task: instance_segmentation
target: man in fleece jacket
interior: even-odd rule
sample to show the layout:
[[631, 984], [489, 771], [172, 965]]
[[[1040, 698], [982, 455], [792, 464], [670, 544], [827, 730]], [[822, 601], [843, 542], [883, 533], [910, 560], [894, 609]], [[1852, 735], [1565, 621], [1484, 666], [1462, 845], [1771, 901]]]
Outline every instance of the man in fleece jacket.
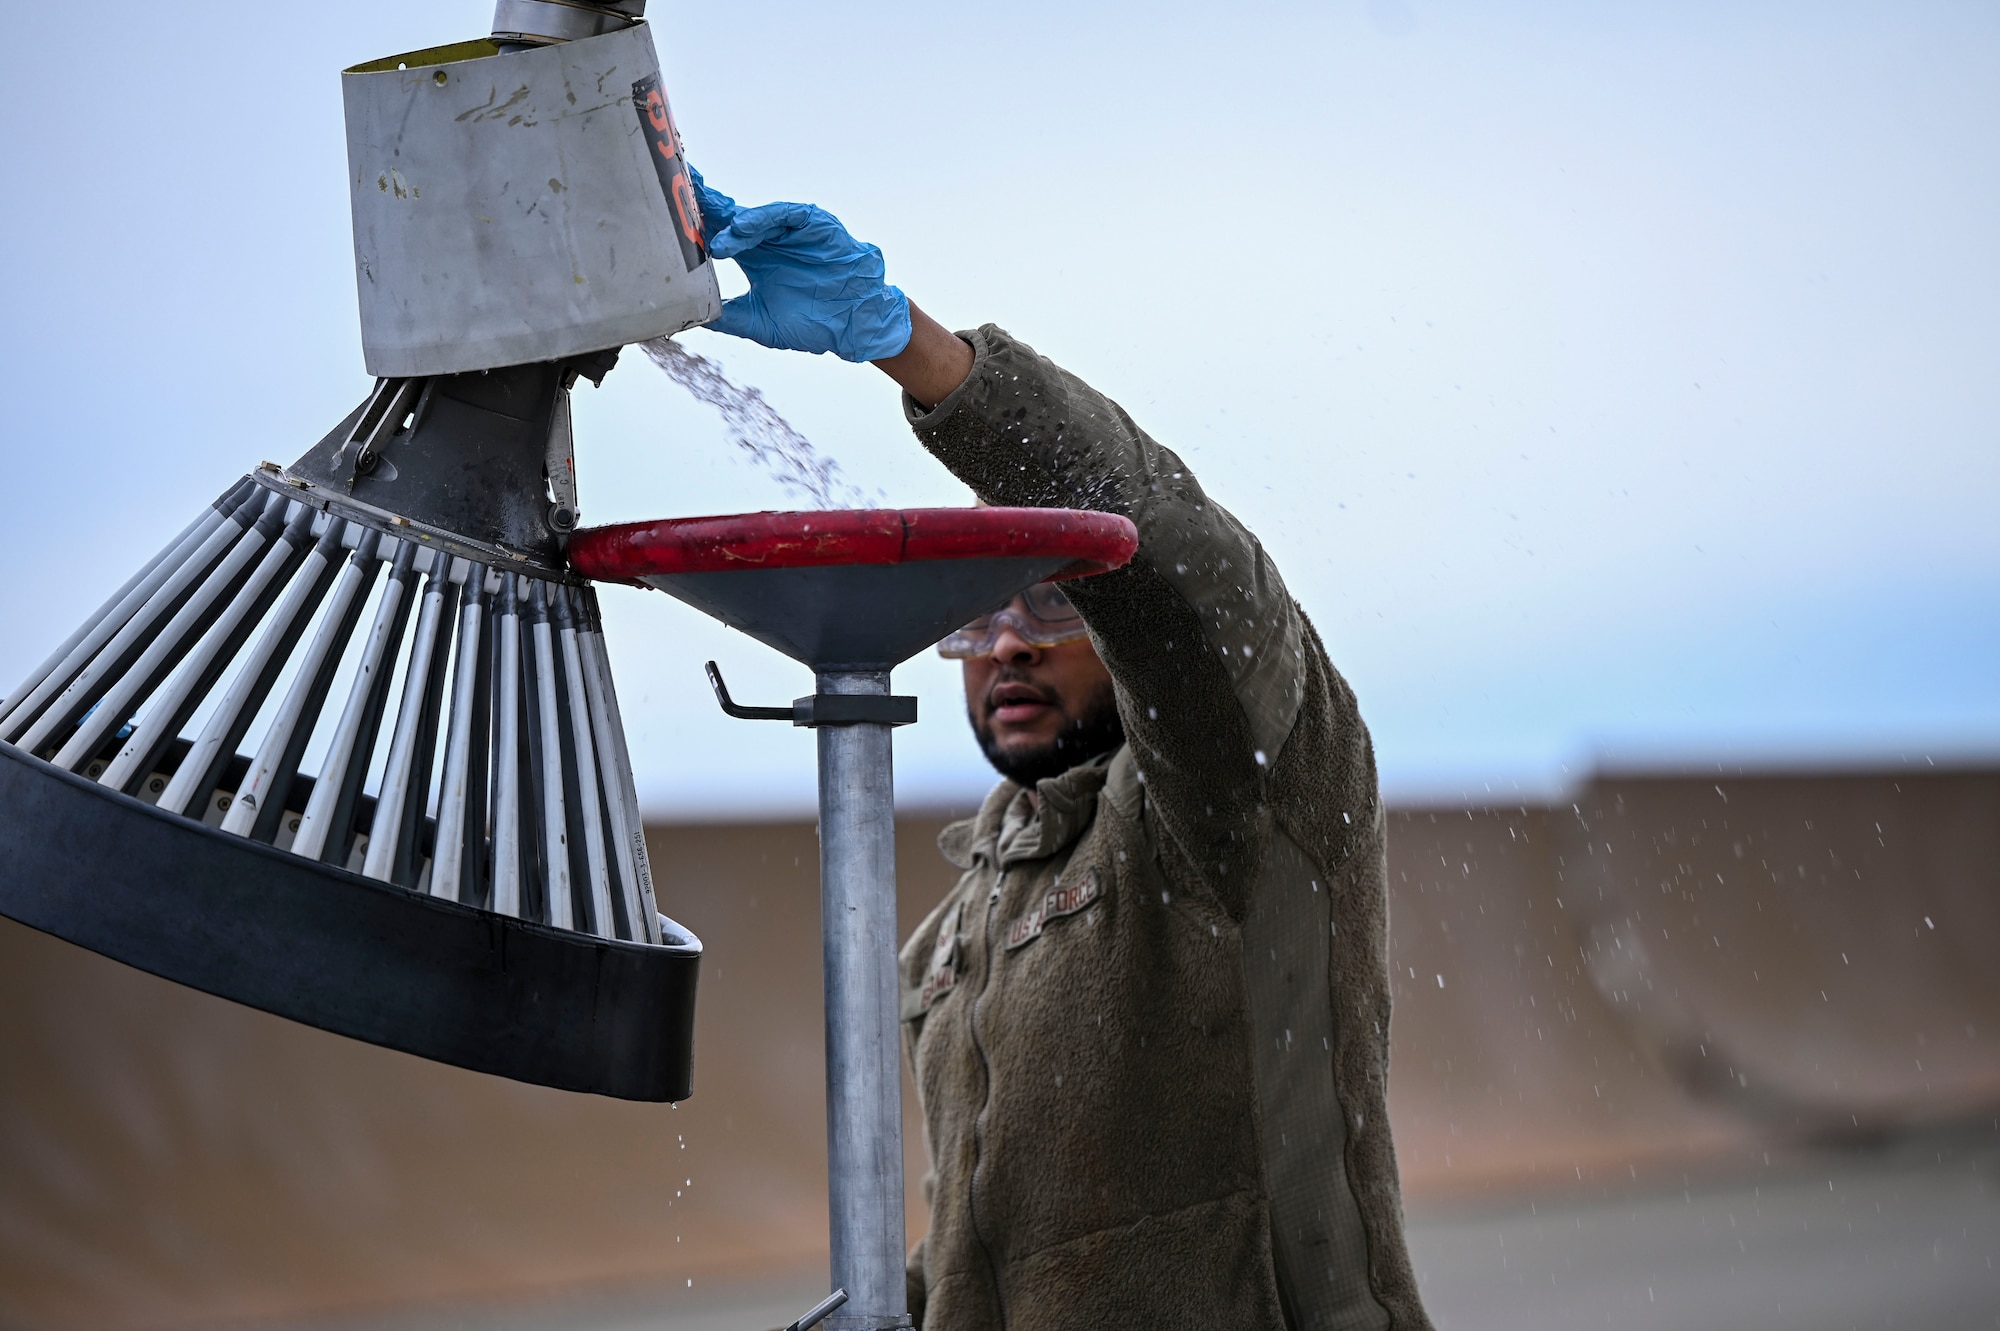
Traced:
[[1403, 1237], [1398, 1177], [1385, 1109], [1389, 1014], [1383, 821], [1370, 743], [1353, 696], [1258, 542], [1115, 403], [995, 326], [954, 335], [885, 283], [882, 257], [821, 208], [788, 202], [749, 208], [699, 186], [712, 254], [739, 262], [751, 284], [712, 327], [771, 346], [873, 362], [904, 388], [904, 410], [920, 442], [988, 504], [1096, 508], [1130, 517], [1141, 545], [1126, 569], [1023, 594], [940, 645], [963, 662], [969, 716], [982, 749], [1003, 777], [976, 817], [946, 829], [939, 844], [962, 876], [902, 949], [902, 1017], [932, 1159], [930, 1231], [909, 1257], [910, 1309], [928, 1331], [1130, 1327], [1428, 1331]]

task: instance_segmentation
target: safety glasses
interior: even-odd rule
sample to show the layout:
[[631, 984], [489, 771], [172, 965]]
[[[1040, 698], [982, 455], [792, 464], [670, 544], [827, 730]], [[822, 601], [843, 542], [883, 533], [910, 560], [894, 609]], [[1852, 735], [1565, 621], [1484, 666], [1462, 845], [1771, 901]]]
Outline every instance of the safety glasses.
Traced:
[[1012, 599], [1006, 606], [965, 626], [938, 643], [938, 654], [949, 659], [970, 659], [989, 653], [1003, 630], [1012, 629], [1023, 641], [1044, 649], [1086, 637], [1086, 628], [1072, 603], [1056, 584], [1045, 582], [1036, 584]]

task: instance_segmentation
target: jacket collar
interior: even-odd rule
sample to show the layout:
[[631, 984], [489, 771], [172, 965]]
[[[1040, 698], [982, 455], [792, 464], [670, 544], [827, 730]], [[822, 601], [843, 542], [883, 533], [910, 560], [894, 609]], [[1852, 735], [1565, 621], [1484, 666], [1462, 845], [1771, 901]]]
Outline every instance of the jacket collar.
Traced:
[[[1032, 822], [1009, 847], [1008, 864], [1053, 855], [1075, 842], [1092, 821], [1113, 755], [1102, 756], [1036, 784], [1041, 805]], [[996, 845], [1008, 808], [1024, 789], [1019, 783], [1004, 779], [989, 792], [976, 816], [946, 826], [937, 841], [946, 860], [961, 870], [971, 869], [980, 860], [997, 867], [1002, 860]]]

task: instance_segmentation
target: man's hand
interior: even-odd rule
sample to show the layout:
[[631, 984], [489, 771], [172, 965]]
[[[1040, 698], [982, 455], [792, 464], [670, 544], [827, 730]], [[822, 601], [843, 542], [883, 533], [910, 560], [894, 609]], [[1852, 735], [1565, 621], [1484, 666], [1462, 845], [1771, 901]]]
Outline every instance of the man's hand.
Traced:
[[779, 349], [834, 354], [853, 362], [881, 360], [903, 352], [911, 340], [909, 301], [899, 289], [886, 283], [881, 250], [853, 238], [835, 216], [811, 204], [781, 202], [746, 209], [706, 185], [699, 173], [691, 170], [713, 258], [736, 260], [751, 284], [749, 293], [726, 301], [713, 329]]
[[724, 302], [721, 316], [708, 327], [774, 348], [819, 353], [830, 351], [848, 361], [873, 361], [926, 408], [936, 405], [968, 377], [974, 357], [970, 346], [911, 304], [901, 290], [886, 283], [884, 261], [878, 247], [855, 240], [834, 215], [810, 204], [778, 203], [741, 209], [733, 199], [707, 186], [700, 173], [690, 168], [713, 258], [736, 260], [751, 284], [749, 293]]

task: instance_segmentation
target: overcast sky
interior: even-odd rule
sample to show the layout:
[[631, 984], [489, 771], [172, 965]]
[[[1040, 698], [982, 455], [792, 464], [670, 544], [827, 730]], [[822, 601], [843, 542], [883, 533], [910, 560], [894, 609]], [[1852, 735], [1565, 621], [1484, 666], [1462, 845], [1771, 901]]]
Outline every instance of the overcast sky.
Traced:
[[[1986, 4], [1041, 4], [690, 5], [653, 0], [654, 38], [689, 153], [715, 184], [746, 201], [818, 201], [886, 251], [891, 279], [952, 326], [998, 321], [1118, 399], [1263, 538], [1360, 695], [1392, 799], [1551, 793], [1591, 766], [1954, 760], [2000, 754], [2000, 10]], [[363, 396], [337, 70], [360, 60], [485, 33], [491, 6], [478, 0], [32, 5], [11, 15], [0, 177], [9, 520], [0, 529], [0, 675], [19, 675], [216, 492], [261, 458], [289, 462]], [[720, 717], [699, 671], [715, 655], [747, 701], [784, 701], [808, 689], [806, 672], [657, 594], [608, 592], [609, 632], [648, 808], [672, 816], [803, 811], [812, 801], [811, 737]], [[578, 459], [586, 522], [792, 506], [663, 375], [632, 354], [578, 405]], [[759, 388], [862, 486], [898, 505], [966, 503], [967, 493], [913, 444], [879, 372], [692, 332], [685, 342]], [[897, 672], [927, 719], [898, 733], [899, 788], [906, 803], [967, 805], [990, 782], [962, 722], [954, 667], [927, 657]]]

